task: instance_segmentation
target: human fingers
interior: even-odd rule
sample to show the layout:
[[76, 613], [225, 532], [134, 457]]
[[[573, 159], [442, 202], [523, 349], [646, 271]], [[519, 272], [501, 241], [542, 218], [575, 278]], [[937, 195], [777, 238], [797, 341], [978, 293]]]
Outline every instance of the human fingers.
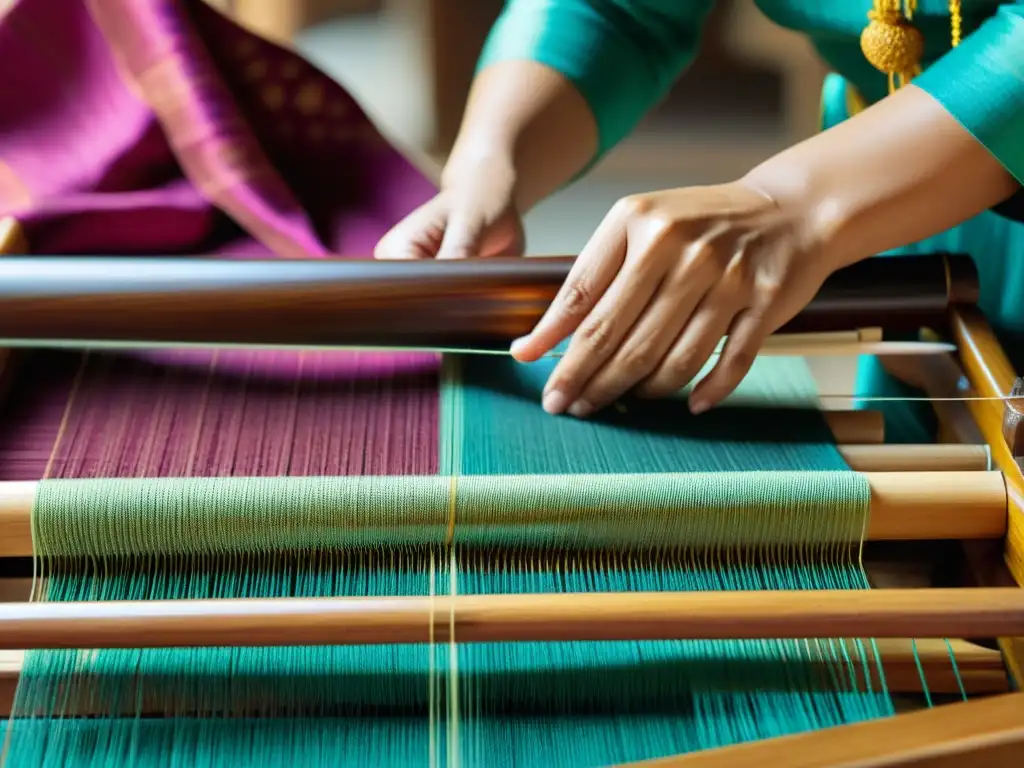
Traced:
[[436, 257], [444, 237], [447, 220], [447, 208], [439, 198], [435, 198], [411, 213], [391, 229], [377, 244], [374, 251], [374, 258], [380, 260], [407, 260], [428, 259]]
[[522, 362], [532, 362], [546, 354], [578, 328], [610, 286], [624, 263], [626, 254], [626, 233], [624, 216], [613, 210], [601, 223], [575, 261], [566, 279], [549, 307], [530, 333], [513, 342], [510, 351], [514, 358]]
[[712, 370], [694, 387], [689, 399], [691, 411], [696, 414], [709, 410], [732, 393], [748, 373], [760, 348], [771, 331], [771, 325], [766, 321], [764, 312], [758, 307], [741, 311], [736, 317], [721, 353]]
[[646, 397], [663, 397], [670, 396], [684, 387], [700, 372], [728, 331], [736, 315], [748, 305], [750, 294], [749, 280], [731, 267], [717, 284], [705, 295], [685, 326], [655, 371], [637, 387], [637, 393]]
[[713, 282], [715, 275], [713, 271], [699, 266], [699, 262], [683, 260], [661, 283], [649, 305], [635, 323], [610, 360], [593, 374], [568, 410], [571, 415], [582, 418], [612, 403], [654, 372], [677, 339]]
[[436, 258], [441, 260], [473, 258], [479, 254], [481, 241], [486, 227], [486, 222], [483, 213], [474, 206], [459, 205], [453, 207], [449, 214], [447, 225]]

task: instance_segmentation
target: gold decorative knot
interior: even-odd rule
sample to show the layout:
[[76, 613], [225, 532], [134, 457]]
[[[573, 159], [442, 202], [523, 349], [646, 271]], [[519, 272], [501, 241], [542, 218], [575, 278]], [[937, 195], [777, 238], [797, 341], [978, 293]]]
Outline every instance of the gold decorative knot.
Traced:
[[870, 21], [862, 32], [860, 40], [862, 52], [869, 63], [880, 71], [890, 76], [897, 75], [909, 79], [919, 72], [920, 64], [924, 51], [924, 38], [920, 31], [905, 19], [898, 10], [873, 10], [868, 14]]

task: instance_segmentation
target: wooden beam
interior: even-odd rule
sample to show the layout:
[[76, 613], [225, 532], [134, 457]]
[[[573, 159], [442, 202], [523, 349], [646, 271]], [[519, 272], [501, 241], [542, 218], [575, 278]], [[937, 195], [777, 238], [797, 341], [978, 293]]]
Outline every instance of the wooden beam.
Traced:
[[242, 647], [308, 645], [363, 645], [444, 642], [545, 642], [596, 640], [953, 637], [986, 637], [1024, 634], [1024, 589], [932, 589], [647, 593], [595, 593], [356, 598], [295, 598], [34, 603], [11, 603], [0, 606], [0, 648], [11, 650], [46, 648]]
[[[865, 535], [868, 540], [932, 540], [1001, 538], [1006, 530], [1006, 490], [1001, 473], [969, 471], [959, 472], [884, 472], [864, 473], [871, 490], [870, 515]], [[0, 486], [0, 557], [28, 557], [34, 554], [31, 519], [38, 484], [34, 482], [2, 482]], [[521, 524], [528, 525], [532, 522], [551, 522], [560, 511], [537, 508], [529, 520], [523, 519]], [[598, 531], [598, 538], [591, 539], [592, 546], [607, 546], [608, 540]], [[522, 481], [518, 478], [494, 477], [494, 484]], [[424, 519], [405, 520], [409, 526], [422, 526]], [[579, 534], [581, 543], [588, 532], [582, 528]], [[594, 515], [601, 514], [601, 509], [594, 509]], [[462, 529], [472, 524], [464, 521]], [[581, 514], [581, 520], [590, 518]]]
[[[1021, 406], [1015, 402], [1007, 404], [998, 400], [975, 400], [968, 402], [968, 406], [991, 451], [994, 464], [1003, 472], [1006, 481], [1008, 510], [1004, 557], [1008, 570], [1018, 585], [1024, 588], [1024, 479], [1019, 462], [1007, 443], [1004, 433], [1007, 407], [1016, 412]], [[994, 333], [982, 314], [974, 308], [962, 307], [953, 309], [950, 315], [951, 332], [959, 350], [960, 359], [975, 395], [986, 398], [1005, 398], [1012, 392], [1017, 379], [1016, 373]], [[1024, 685], [1024, 636], [1005, 636], [999, 640], [1011, 673], [1018, 685]]]
[[832, 728], [634, 764], [634, 768], [762, 768], [766, 766], [792, 768], [960, 768], [964, 766], [982, 766], [986, 768], [1018, 768], [1024, 754], [1024, 694], [1015, 693], [966, 703], [953, 704], [883, 719]]

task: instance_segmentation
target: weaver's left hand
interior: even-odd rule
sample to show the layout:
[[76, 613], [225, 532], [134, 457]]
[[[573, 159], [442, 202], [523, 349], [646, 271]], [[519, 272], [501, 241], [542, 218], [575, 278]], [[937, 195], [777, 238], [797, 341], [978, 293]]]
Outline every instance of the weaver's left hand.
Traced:
[[804, 212], [784, 208], [743, 181], [714, 187], [676, 189], [627, 197], [615, 205], [582, 251], [558, 295], [533, 332], [512, 344], [512, 355], [523, 362], [539, 359], [571, 334], [568, 350], [547, 382], [543, 399], [544, 410], [582, 417], [608, 405], [629, 391], [648, 398], [675, 394], [698, 374], [725, 336], [729, 336], [715, 367], [691, 392], [690, 408], [695, 414], [707, 410], [732, 392], [748, 371], [765, 338], [806, 307], [833, 269], [822, 256]]

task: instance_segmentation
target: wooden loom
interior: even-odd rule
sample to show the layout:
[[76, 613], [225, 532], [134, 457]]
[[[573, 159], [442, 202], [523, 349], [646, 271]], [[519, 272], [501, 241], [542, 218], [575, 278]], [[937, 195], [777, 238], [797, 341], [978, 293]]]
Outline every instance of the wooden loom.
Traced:
[[[941, 549], [939, 580], [917, 571], [913, 588], [892, 567], [913, 565], [904, 557], [879, 556], [870, 566], [877, 590], [837, 593], [720, 593], [500, 596], [121, 603], [30, 604], [25, 581], [0, 582], [0, 704], [9, 709], [24, 649], [221, 645], [356, 644], [449, 641], [453, 633], [459, 642], [587, 639], [876, 637], [890, 689], [912, 695], [920, 690], [911, 636], [934, 694], [957, 692], [943, 638], [961, 638], [951, 642], [970, 701], [902, 714], [894, 718], [655, 761], [651, 765], [716, 766], [946, 766], [980, 759], [985, 766], [1017, 765], [1024, 746], [1024, 694], [1015, 693], [1024, 673], [1024, 495], [1022, 411], [1024, 390], [974, 302], [977, 288], [962, 259], [869, 261], [823, 289], [814, 303], [771, 343], [779, 353], [845, 352], [885, 351], [879, 331], [863, 329], [885, 318], [886, 330], [935, 327], [957, 345], [956, 355], [915, 356], [914, 375], [933, 399], [942, 423], [944, 443], [925, 446], [885, 446], [880, 413], [832, 410], [828, 421], [850, 467], [869, 474], [873, 511], [867, 537], [871, 542], [920, 543]], [[73, 338], [113, 342], [142, 339], [148, 342], [336, 344], [350, 310], [374, 333], [343, 336], [349, 345], [414, 345], [483, 346], [501, 343], [529, 329], [565, 276], [566, 260], [448, 264], [151, 262], [159, 279], [139, 280], [138, 261], [13, 260], [0, 264], [0, 338], [16, 337], [34, 343]], [[32, 555], [29, 521], [34, 483], [0, 484], [0, 558]], [[0, 223], [0, 252], [26, 253], [26, 244], [14, 222]], [[461, 308], [458, 315], [432, 313], [426, 296], [441, 297]], [[385, 310], [397, 300], [407, 310], [399, 317]], [[240, 312], [258, 307], [262, 312], [239, 324]], [[202, 312], [193, 312], [196, 296], [206, 296]], [[168, 330], [190, 317], [200, 320]], [[952, 551], [961, 567], [950, 567]]]

